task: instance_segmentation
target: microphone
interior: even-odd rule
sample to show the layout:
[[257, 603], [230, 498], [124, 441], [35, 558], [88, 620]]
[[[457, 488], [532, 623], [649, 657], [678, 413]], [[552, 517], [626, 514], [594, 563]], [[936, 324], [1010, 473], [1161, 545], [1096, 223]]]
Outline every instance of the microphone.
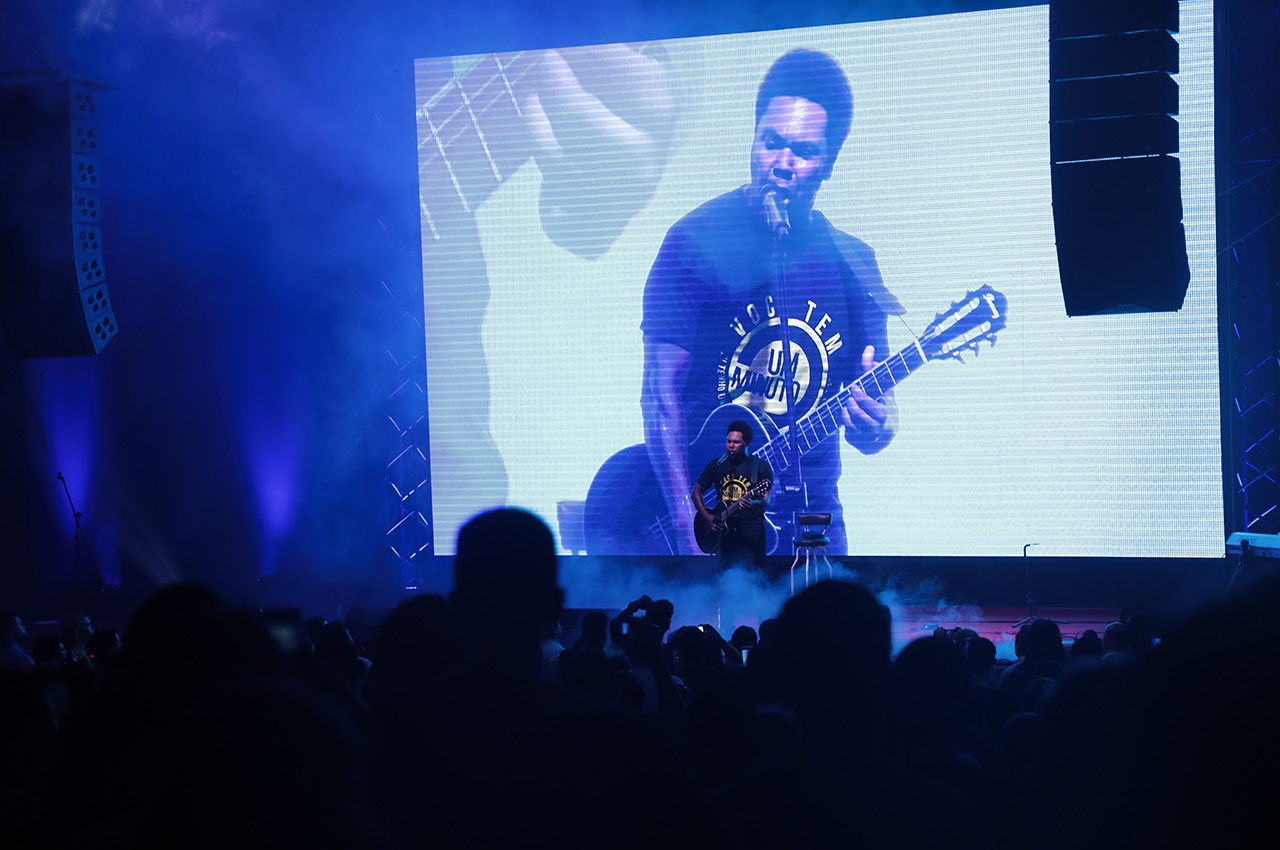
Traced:
[[785, 197], [780, 204], [778, 196], [779, 192], [778, 187], [770, 186], [765, 192], [762, 198], [763, 207], [769, 229], [773, 232], [776, 238], [781, 239], [789, 236], [790, 228], [787, 210], [787, 202]]

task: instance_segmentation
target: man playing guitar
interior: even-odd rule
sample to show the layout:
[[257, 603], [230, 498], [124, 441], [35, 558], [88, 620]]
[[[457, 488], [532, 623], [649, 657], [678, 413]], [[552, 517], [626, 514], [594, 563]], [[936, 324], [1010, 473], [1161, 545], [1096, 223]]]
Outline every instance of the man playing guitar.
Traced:
[[[726, 436], [726, 454], [707, 464], [692, 490], [691, 499], [702, 522], [719, 533], [719, 540], [715, 550], [723, 564], [748, 563], [762, 568], [766, 551], [764, 513], [770, 503], [773, 472], [768, 460], [751, 456], [747, 448], [755, 435], [752, 426], [744, 420], [735, 420], [729, 424]], [[717, 513], [707, 508], [702, 495], [710, 488], [715, 488]]]
[[[752, 182], [701, 205], [670, 228], [646, 281], [643, 322], [645, 357], [641, 406], [650, 460], [675, 525], [669, 534], [675, 555], [698, 551], [684, 502], [693, 472], [686, 465], [686, 446], [697, 437], [699, 424], [718, 406], [733, 404], [773, 417], [781, 425], [804, 416], [876, 364], [875, 356], [888, 350], [886, 317], [904, 310], [882, 283], [871, 247], [834, 227], [813, 207], [818, 190], [831, 174], [852, 121], [852, 90], [838, 62], [827, 54], [801, 49], [784, 54], [767, 72], [757, 95], [755, 132], [749, 159]], [[783, 521], [796, 509], [832, 512], [832, 552], [846, 552], [845, 528], [838, 492], [841, 464], [838, 441], [827, 441], [780, 477], [778, 513]], [[897, 427], [897, 412], [891, 393], [874, 398], [858, 387], [848, 393], [832, 424], [842, 430], [845, 442], [865, 454], [875, 454], [890, 444]]]

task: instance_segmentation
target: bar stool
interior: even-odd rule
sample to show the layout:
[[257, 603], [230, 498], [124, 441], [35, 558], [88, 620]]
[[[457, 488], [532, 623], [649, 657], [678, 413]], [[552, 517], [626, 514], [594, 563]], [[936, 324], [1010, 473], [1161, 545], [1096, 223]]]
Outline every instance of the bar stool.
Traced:
[[809, 586], [809, 568], [815, 552], [820, 560], [814, 566], [814, 576], [818, 577], [821, 564], [825, 563], [828, 569], [829, 577], [833, 577], [833, 568], [825, 549], [832, 542], [826, 532], [832, 519], [831, 513], [797, 513], [795, 519], [795, 525], [803, 527], [803, 531], [793, 541], [795, 556], [790, 571], [791, 592], [794, 596], [794, 571], [799, 564], [802, 552], [805, 559], [805, 586]]

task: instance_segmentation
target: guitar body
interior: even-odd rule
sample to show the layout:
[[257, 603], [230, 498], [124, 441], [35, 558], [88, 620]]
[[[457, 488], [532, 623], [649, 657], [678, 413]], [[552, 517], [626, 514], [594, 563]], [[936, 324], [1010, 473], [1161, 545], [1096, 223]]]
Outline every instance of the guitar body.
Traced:
[[670, 518], [666, 516], [665, 502], [658, 480], [653, 471], [645, 444], [636, 444], [615, 453], [603, 464], [594, 477], [586, 498], [583, 521], [586, 550], [590, 555], [671, 555], [676, 551]]
[[[694, 515], [694, 531], [697, 544], [700, 550], [705, 554], [713, 554], [717, 551], [721, 537], [721, 532], [714, 528], [699, 514]], [[719, 521], [719, 514], [716, 519]]]

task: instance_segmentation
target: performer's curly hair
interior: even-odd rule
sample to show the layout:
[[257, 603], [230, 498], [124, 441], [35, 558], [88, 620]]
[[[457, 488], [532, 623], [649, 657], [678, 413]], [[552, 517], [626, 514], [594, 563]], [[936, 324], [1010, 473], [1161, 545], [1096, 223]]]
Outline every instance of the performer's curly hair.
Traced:
[[827, 53], [798, 47], [788, 52], [776, 60], [766, 74], [759, 87], [755, 110], [757, 126], [772, 99], [776, 97], [794, 97], [806, 99], [823, 107], [827, 114], [826, 138], [829, 155], [827, 169], [829, 173], [850, 131], [853, 107], [853, 97], [848, 79], [836, 59]]
[[726, 434], [735, 431], [742, 433], [745, 444], [749, 445], [753, 441], [754, 433], [752, 426], [746, 420], [734, 420], [727, 426]]

